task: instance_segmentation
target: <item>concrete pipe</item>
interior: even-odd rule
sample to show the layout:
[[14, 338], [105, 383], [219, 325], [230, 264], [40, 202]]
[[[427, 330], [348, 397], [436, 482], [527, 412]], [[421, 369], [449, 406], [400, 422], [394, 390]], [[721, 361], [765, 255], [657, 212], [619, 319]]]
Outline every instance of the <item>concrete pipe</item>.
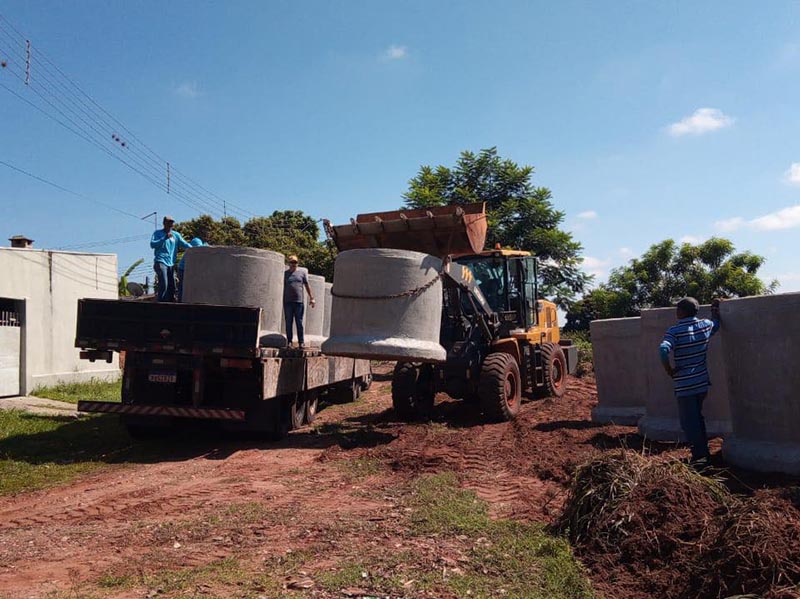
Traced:
[[598, 396], [598, 404], [592, 411], [592, 421], [600, 423], [613, 423], [623, 425], [636, 425], [645, 412], [645, 372], [641, 367], [640, 348], [641, 318], [635, 317], [592, 321], [590, 325], [594, 367]]
[[186, 253], [183, 299], [187, 303], [195, 303], [234, 306], [252, 306], [261, 308], [260, 344], [269, 347], [284, 347], [287, 339], [281, 333], [284, 256], [280, 253], [253, 248], [231, 247], [206, 247], [189, 248]]
[[[646, 390], [645, 414], [639, 422], [639, 429], [642, 434], [651, 439], [659, 441], [686, 441], [680, 425], [678, 413], [678, 404], [674, 394], [673, 381], [666, 375], [660, 362], [659, 346], [668, 328], [677, 323], [676, 308], [660, 308], [642, 311], [641, 322], [641, 339], [639, 363], [644, 370]], [[711, 340], [708, 350], [707, 363], [712, 384], [703, 405], [703, 410], [708, 436], [722, 436], [731, 432], [731, 422], [726, 374], [726, 365], [721, 346], [719, 331]], [[698, 314], [698, 318], [710, 318], [710, 306], [702, 306]]]
[[446, 360], [446, 352], [439, 342], [443, 294], [439, 274], [443, 262], [435, 257], [417, 252], [393, 249], [357, 249], [339, 253], [335, 263], [335, 281], [332, 291], [334, 298], [331, 315], [330, 338], [321, 346], [324, 353], [358, 358], [434, 362]]
[[305, 329], [304, 334], [306, 346], [319, 347], [325, 339], [323, 333], [325, 310], [325, 281], [324, 277], [317, 275], [309, 274], [308, 279], [312, 294], [315, 300], [315, 305], [313, 308], [307, 300], [306, 303], [306, 312], [304, 322]]
[[325, 282], [325, 293], [323, 329], [323, 336], [326, 340], [330, 335], [331, 315], [333, 300], [331, 293], [332, 284]]
[[722, 326], [720, 333], [724, 355], [729, 367], [727, 374], [733, 429], [733, 433], [723, 440], [723, 455], [727, 461], [738, 466], [759, 471], [800, 475], [800, 362], [800, 292], [723, 301], [721, 305]]

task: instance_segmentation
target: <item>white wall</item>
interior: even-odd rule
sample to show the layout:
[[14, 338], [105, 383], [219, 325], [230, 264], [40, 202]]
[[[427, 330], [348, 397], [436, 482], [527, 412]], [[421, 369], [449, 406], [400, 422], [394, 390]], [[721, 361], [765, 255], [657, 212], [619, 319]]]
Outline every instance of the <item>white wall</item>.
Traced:
[[114, 299], [118, 297], [117, 278], [117, 257], [112, 254], [91, 254], [30, 249], [0, 248], [0, 297], [22, 300], [24, 304], [22, 338], [22, 368], [21, 393], [30, 393], [34, 388], [61, 382], [75, 382], [96, 378], [111, 380], [119, 377], [118, 363], [94, 362], [80, 360], [78, 349], [74, 347], [78, 298], [97, 298]]

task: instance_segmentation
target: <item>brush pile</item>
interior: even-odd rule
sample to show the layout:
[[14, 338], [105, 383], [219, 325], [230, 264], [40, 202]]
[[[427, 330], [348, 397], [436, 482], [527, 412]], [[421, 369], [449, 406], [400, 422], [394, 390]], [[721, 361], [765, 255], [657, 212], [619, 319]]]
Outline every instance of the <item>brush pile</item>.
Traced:
[[620, 451], [595, 459], [578, 469], [562, 513], [554, 527], [569, 538], [583, 562], [605, 582], [599, 588], [610, 596], [618, 595], [680, 599], [722, 598], [750, 593], [770, 599], [800, 598], [800, 511], [788, 499], [763, 493], [747, 498], [736, 497], [717, 479], [699, 474], [685, 464], [649, 459], [630, 451]]

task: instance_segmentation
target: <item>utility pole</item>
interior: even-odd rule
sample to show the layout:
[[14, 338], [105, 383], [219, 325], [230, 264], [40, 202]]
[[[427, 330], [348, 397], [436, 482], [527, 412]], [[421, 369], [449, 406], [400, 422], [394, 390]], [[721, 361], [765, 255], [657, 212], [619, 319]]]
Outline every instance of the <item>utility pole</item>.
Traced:
[[154, 229], [158, 229], [157, 218], [157, 211], [148, 214], [142, 217], [141, 220], [145, 220], [152, 216], [154, 220]]

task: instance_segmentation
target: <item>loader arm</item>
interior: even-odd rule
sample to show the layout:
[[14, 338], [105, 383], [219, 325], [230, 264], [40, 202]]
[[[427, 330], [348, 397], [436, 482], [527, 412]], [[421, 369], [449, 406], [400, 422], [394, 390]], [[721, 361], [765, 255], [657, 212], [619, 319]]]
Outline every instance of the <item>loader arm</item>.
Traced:
[[474, 277], [472, 270], [467, 266], [453, 262], [448, 256], [443, 264], [442, 276], [449, 280], [464, 291], [477, 316], [478, 323], [487, 341], [491, 342], [496, 336], [499, 325], [498, 315], [493, 310], [486, 299]]

